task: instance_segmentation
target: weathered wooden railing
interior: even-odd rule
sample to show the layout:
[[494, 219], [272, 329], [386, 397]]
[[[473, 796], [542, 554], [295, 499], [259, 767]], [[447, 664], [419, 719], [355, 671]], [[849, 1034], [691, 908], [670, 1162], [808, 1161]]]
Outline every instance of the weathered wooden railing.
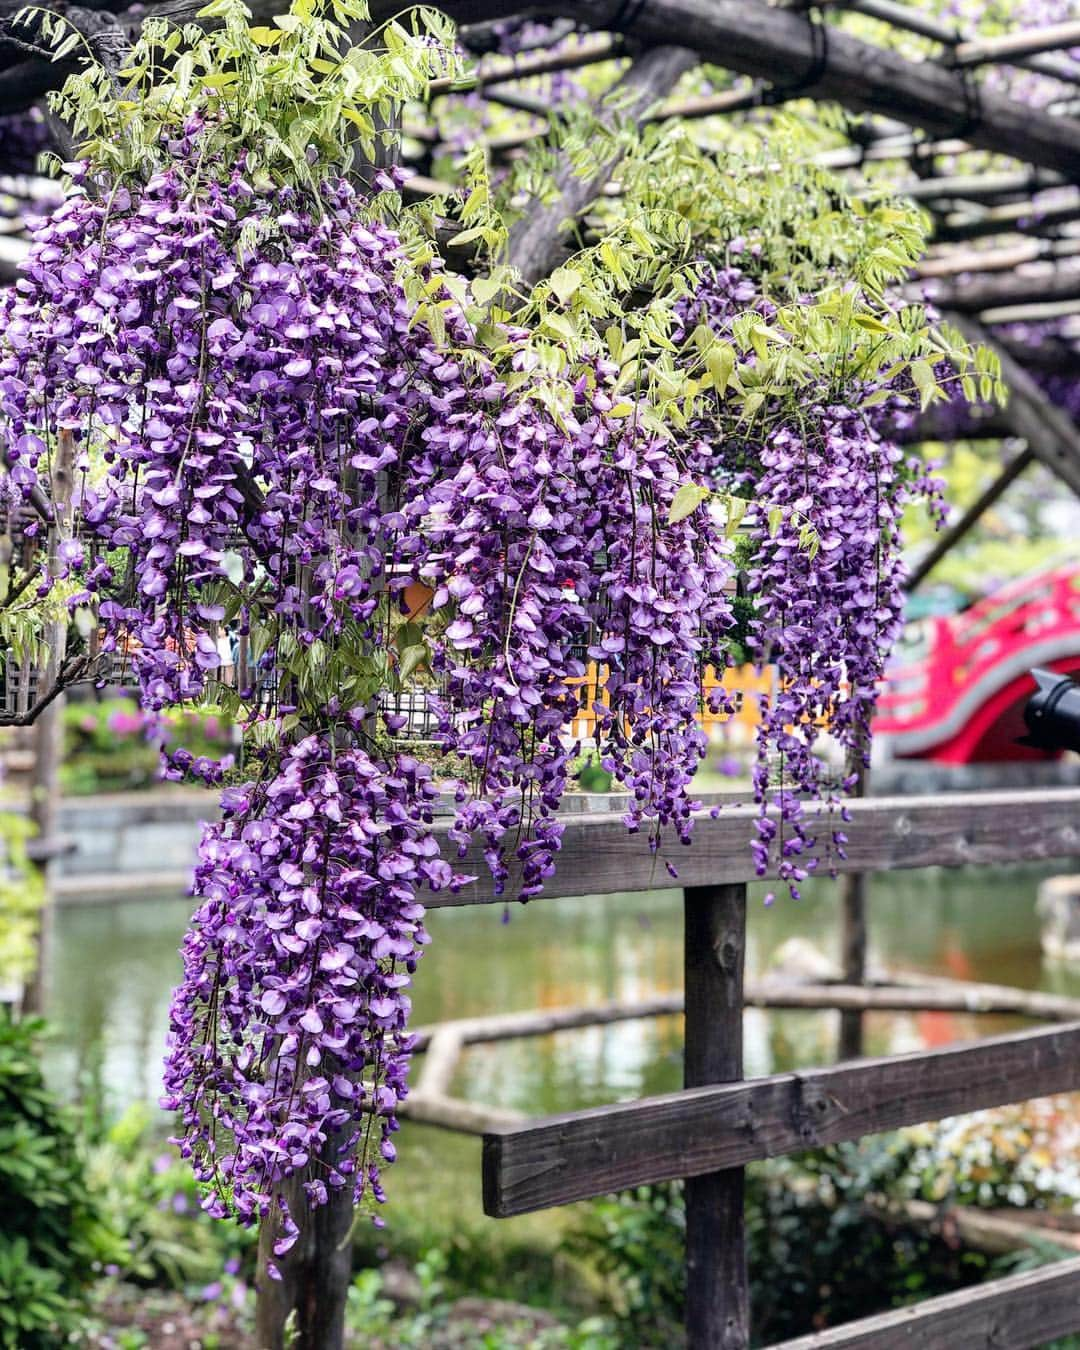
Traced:
[[[687, 1197], [687, 1337], [690, 1350], [741, 1350], [750, 1339], [743, 1227], [743, 1168], [749, 1162], [953, 1114], [1080, 1088], [1080, 1021], [901, 1056], [862, 1060], [742, 1081], [742, 1023], [747, 881], [754, 877], [749, 855], [753, 810], [731, 807], [698, 822], [693, 846], [678, 853], [680, 883], [685, 889], [685, 1091], [520, 1123], [509, 1118], [484, 1135], [483, 1182], [485, 1211], [498, 1218], [581, 1200], [639, 1184], [684, 1178]], [[1059, 859], [1080, 855], [1080, 789], [864, 800], [852, 803], [846, 859], [837, 864], [846, 873]], [[883, 1350], [899, 1346], [1024, 1348], [1080, 1328], [1080, 1265], [1079, 1258], [788, 1343], [785, 1350], [836, 1347]], [[618, 816], [585, 814], [569, 820], [557, 875], [547, 887], [547, 897], [665, 889], [673, 883], [639, 837], [628, 836]], [[490, 903], [497, 899], [480, 880], [459, 894], [434, 896], [435, 905]], [[485, 1037], [463, 1031], [456, 1044]], [[447, 1079], [445, 1058], [434, 1077]]]

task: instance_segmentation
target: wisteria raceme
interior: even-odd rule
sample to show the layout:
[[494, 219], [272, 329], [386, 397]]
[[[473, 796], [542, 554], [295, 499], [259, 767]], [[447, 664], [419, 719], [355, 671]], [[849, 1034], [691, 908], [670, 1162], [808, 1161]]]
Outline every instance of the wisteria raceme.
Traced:
[[[409, 999], [406, 991], [426, 938], [417, 890], [458, 885], [430, 830], [437, 789], [430, 767], [402, 754], [388, 765], [374, 763], [360, 748], [338, 750], [325, 736], [310, 735], [289, 749], [269, 779], [225, 790], [224, 821], [206, 828], [194, 885], [202, 901], [184, 941], [184, 978], [172, 1003], [165, 1106], [178, 1111], [183, 1128], [179, 1145], [209, 1189], [204, 1207], [219, 1217], [230, 1211], [247, 1220], [270, 1213], [277, 1184], [294, 1173], [306, 1174], [304, 1189], [311, 1204], [322, 1203], [334, 1189], [349, 1188], [355, 1199], [382, 1199], [379, 1161], [394, 1161], [395, 1106], [407, 1093]], [[283, 1256], [296, 1237], [288, 1214], [274, 1252]]]
[[490, 419], [466, 408], [458, 417], [446, 449], [459, 440], [469, 453], [452, 477], [449, 472], [414, 509], [431, 509], [425, 572], [436, 584], [435, 604], [456, 600], [459, 614], [447, 630], [436, 667], [444, 674], [444, 743], [474, 766], [475, 788], [450, 835], [464, 846], [471, 834], [482, 830], [498, 885], [508, 876], [499, 841], [531, 820], [533, 835], [518, 846], [523, 899], [538, 892], [552, 869], [562, 827], [555, 816], [572, 756], [565, 729], [578, 708], [586, 658], [603, 665], [605, 700], [595, 707], [600, 761], [632, 793], [626, 819], [633, 830], [648, 820], [655, 841], [665, 823], [687, 838], [692, 804], [688, 786], [706, 745], [698, 723], [701, 657], [718, 646], [732, 618], [723, 586], [731, 571], [730, 547], [703, 512], [658, 532], [683, 475], [668, 445], [637, 432], [627, 417], [610, 418], [612, 369], [597, 367], [594, 384], [580, 380], [573, 409], [557, 428], [539, 403], [523, 398]]
[[[779, 404], [766, 412], [767, 423], [750, 439], [743, 429], [726, 426], [721, 415], [698, 422], [693, 464], [723, 490], [749, 499], [744, 524], [753, 546], [753, 563], [746, 582], [754, 605], [746, 636], [752, 659], [775, 670], [774, 695], [763, 703], [757, 729], [758, 754], [752, 777], [759, 814], [754, 850], [759, 876], [772, 865], [797, 899], [801, 881], [835, 850], [842, 856], [844, 835], [836, 829], [821, 843], [807, 833], [805, 804], [819, 800], [833, 806], [851, 785], [850, 769], [868, 755], [870, 724], [887, 657], [902, 627], [904, 566], [900, 556], [899, 520], [911, 495], [928, 497], [940, 519], [940, 484], [918, 459], [907, 456], [888, 435], [901, 411], [899, 380], [892, 396], [865, 406], [871, 391], [852, 379], [842, 392], [822, 387], [816, 404], [807, 390], [798, 414]], [[746, 270], [706, 267], [702, 284], [682, 316], [687, 330], [704, 321], [718, 337], [728, 337], [734, 317], [751, 309], [768, 320], [776, 311]], [[818, 742], [827, 731], [844, 759], [840, 774], [830, 770]]]
[[[759, 816], [756, 850], [761, 874], [773, 847], [779, 850], [778, 873], [794, 893], [818, 859], [804, 856], [816, 842], [805, 833], [804, 798], [829, 794], [821, 761], [814, 753], [819, 734], [828, 729], [850, 761], [866, 757], [870, 722], [885, 661], [902, 627], [903, 595], [898, 527], [905, 494], [897, 488], [902, 451], [878, 437], [859, 410], [828, 405], [808, 409], [807, 428], [779, 426], [759, 452], [762, 472], [756, 483], [759, 502], [778, 512], [773, 526], [760, 506], [753, 526], [760, 559], [749, 584], [756, 603], [750, 630], [750, 645], [758, 662], [776, 666], [775, 695], [764, 709], [758, 731], [760, 752], [753, 779], [759, 800], [769, 799], [770, 750], [779, 755], [778, 817]], [[815, 541], [809, 549], [800, 537], [806, 522], [812, 526]]]

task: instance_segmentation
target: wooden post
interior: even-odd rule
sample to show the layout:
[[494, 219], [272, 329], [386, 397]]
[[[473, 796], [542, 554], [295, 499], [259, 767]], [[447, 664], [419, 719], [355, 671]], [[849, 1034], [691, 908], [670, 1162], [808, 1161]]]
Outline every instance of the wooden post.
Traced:
[[[842, 918], [842, 954], [843, 982], [848, 985], [862, 985], [865, 981], [867, 941], [866, 910], [867, 876], [862, 873], [846, 874], [841, 880]], [[861, 1057], [864, 1051], [863, 1034], [863, 1013], [857, 1010], [841, 1010], [838, 1051], [841, 1060]]]
[[[684, 1084], [688, 1088], [740, 1080], [743, 1075], [743, 984], [747, 888], [744, 882], [711, 887], [689, 888], [684, 893], [685, 937], [685, 1041]], [[749, 1342], [749, 1307], [744, 1218], [744, 1169], [730, 1168], [686, 1180], [686, 1325], [688, 1350], [745, 1350]]]
[[[841, 878], [842, 924], [841, 948], [842, 980], [849, 985], [865, 984], [867, 956], [867, 930], [866, 907], [868, 877], [866, 873], [849, 873]], [[838, 1052], [841, 1060], [861, 1057], [864, 1052], [863, 1014], [855, 1009], [840, 1012]], [[868, 747], [867, 738], [863, 736], [860, 749], [851, 757], [851, 769], [856, 775], [855, 798], [866, 796], [868, 772], [864, 757]]]
[[[302, 1188], [303, 1177], [293, 1177], [280, 1188], [301, 1233], [294, 1247], [284, 1257], [273, 1256], [273, 1243], [280, 1234], [279, 1223], [261, 1224], [257, 1266], [256, 1340], [258, 1350], [345, 1350], [345, 1305], [352, 1274], [352, 1231], [354, 1215], [351, 1188], [331, 1193], [328, 1203], [311, 1211]], [[331, 1139], [320, 1167], [337, 1160], [337, 1141]], [[280, 1271], [281, 1280], [271, 1279], [267, 1273], [270, 1262]]]
[[[44, 851], [39, 864], [46, 889], [39, 920], [35, 968], [25, 990], [22, 1006], [25, 1012], [39, 1013], [44, 1010], [47, 993], [47, 964], [52, 943], [53, 908], [48, 886], [50, 853], [56, 839], [59, 807], [59, 773], [63, 750], [63, 715], [64, 697], [61, 693], [42, 710], [34, 725], [34, 760], [31, 777], [30, 816], [37, 829], [37, 838]], [[60, 541], [71, 534], [70, 509], [74, 475], [74, 442], [71, 432], [61, 431], [58, 436], [55, 457], [51, 468], [51, 497], [54, 515], [48, 538], [49, 565], [55, 565]], [[62, 618], [49, 625], [47, 633], [49, 653], [38, 689], [38, 697], [45, 695], [58, 681], [63, 668], [68, 624]]]

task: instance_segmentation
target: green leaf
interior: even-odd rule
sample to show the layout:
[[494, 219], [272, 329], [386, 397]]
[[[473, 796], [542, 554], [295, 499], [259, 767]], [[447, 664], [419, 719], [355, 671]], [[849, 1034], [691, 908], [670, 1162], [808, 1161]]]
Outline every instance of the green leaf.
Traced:
[[471, 283], [472, 294], [477, 303], [485, 305], [495, 298], [503, 288], [503, 280], [498, 277], [475, 277]]
[[566, 305], [579, 288], [584, 280], [583, 274], [579, 270], [565, 265], [552, 273], [549, 279], [549, 283], [553, 292], [562, 304]]
[[485, 237], [485, 228], [481, 226], [476, 226], [459, 232], [447, 240], [447, 245], [456, 247], [465, 245]]
[[574, 327], [568, 318], [559, 314], [549, 313], [543, 317], [542, 330], [546, 330], [563, 339], [570, 342], [574, 341], [577, 335]]
[[928, 361], [922, 360], [911, 363], [910, 371], [912, 379], [920, 395], [922, 410], [926, 408], [933, 399], [937, 391], [937, 384], [932, 367]]
[[726, 392], [735, 368], [736, 358], [734, 349], [728, 343], [718, 342], [709, 351], [706, 356], [706, 366], [713, 380], [717, 393], [722, 395]]
[[428, 647], [422, 642], [404, 648], [400, 653], [399, 677], [402, 682], [407, 681], [419, 667], [427, 664], [429, 657]]
[[711, 490], [696, 483], [688, 482], [679, 487], [673, 498], [668, 512], [668, 524], [675, 524], [687, 518], [712, 496]]
[[725, 500], [726, 506], [726, 532], [729, 536], [735, 533], [743, 520], [750, 503], [747, 499], [731, 495], [728, 495]]

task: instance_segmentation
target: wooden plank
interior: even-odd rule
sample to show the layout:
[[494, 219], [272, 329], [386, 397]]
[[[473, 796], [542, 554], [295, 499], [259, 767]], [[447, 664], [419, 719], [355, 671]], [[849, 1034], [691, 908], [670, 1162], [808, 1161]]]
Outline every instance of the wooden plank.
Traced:
[[[740, 1080], [743, 1075], [743, 996], [747, 890], [745, 882], [685, 891], [684, 903], [684, 955], [686, 1014], [684, 1081], [687, 1088]], [[749, 1297], [744, 1208], [744, 1170], [740, 1167], [706, 1173], [686, 1183], [686, 1329], [688, 1350], [745, 1350], [749, 1343]]]
[[[1080, 856], [1080, 788], [1038, 790], [872, 798], [849, 803], [852, 820], [842, 826], [848, 837], [847, 858], [834, 860], [838, 872], [880, 871], [937, 866], [984, 865]], [[723, 805], [716, 820], [704, 812], [695, 825], [692, 846], [682, 848], [671, 838], [663, 852], [678, 866], [679, 880], [673, 884], [658, 856], [650, 852], [645, 832], [629, 836], [619, 813], [569, 815], [555, 874], [535, 903], [547, 898], [669, 889], [674, 884], [695, 887], [755, 879], [750, 847], [757, 811], [753, 805]], [[455, 848], [446, 851], [463, 872], [478, 878], [455, 894], [446, 890], [424, 898], [431, 908], [499, 902], [515, 895], [513, 876], [503, 897], [495, 895], [479, 848], [457, 863]], [[820, 820], [822, 833], [841, 823], [822, 809], [807, 807], [807, 818]]]
[[956, 1114], [1024, 1100], [1044, 1094], [1080, 1089], [1080, 1021], [1054, 1028], [1030, 1031], [937, 1049], [767, 1077], [727, 1086], [708, 1087], [542, 1119], [524, 1128], [484, 1136], [484, 1212], [503, 1217], [602, 1195], [628, 1186], [688, 1177]]
[[[789, 86], [807, 74], [807, 97], [834, 100], [852, 111], [883, 114], [943, 137], [962, 133], [972, 144], [1076, 177], [1080, 165], [1080, 127], [1071, 119], [1054, 115], [980, 88], [979, 115], [973, 119], [963, 74], [929, 61], [913, 61], [898, 53], [858, 39], [834, 25], [829, 27], [825, 57], [819, 61], [811, 21], [793, 8], [772, 7], [757, 0], [644, 0], [641, 5], [612, 6], [611, 0], [547, 0], [543, 12], [571, 17], [586, 27], [608, 32], [615, 27], [646, 44], [678, 42], [697, 51], [701, 60], [713, 62], [728, 70], [771, 81], [781, 72]], [[462, 23], [505, 17], [506, 0], [442, 0], [441, 8]], [[165, 0], [166, 7], [189, 18], [194, 0]], [[391, 0], [376, 0], [371, 9], [378, 18]], [[252, 0], [254, 12], [261, 15], [270, 0]]]
[[773, 1345], [772, 1350], [946, 1350], [1027, 1350], [1080, 1328], [1080, 1257], [945, 1295], [845, 1326]]

